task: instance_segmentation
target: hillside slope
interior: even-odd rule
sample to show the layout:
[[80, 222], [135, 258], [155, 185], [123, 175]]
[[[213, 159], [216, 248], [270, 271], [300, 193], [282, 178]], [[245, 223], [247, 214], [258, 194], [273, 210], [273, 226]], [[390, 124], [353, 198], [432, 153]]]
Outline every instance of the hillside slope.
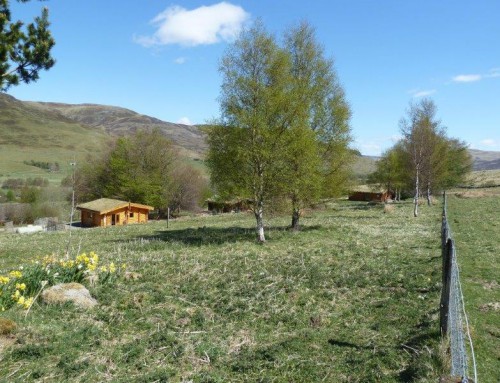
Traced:
[[63, 116], [84, 125], [98, 129], [102, 129], [109, 134], [121, 136], [130, 134], [140, 130], [156, 128], [160, 129], [164, 135], [173, 141], [178, 147], [183, 149], [184, 154], [192, 158], [201, 158], [206, 149], [206, 144], [204, 135], [199, 126], [192, 126], [167, 122], [120, 107], [91, 104], [81, 104], [77, 105], [58, 103], [29, 102], [28, 104], [50, 113], [59, 113]]
[[7, 177], [29, 177], [45, 175], [46, 171], [24, 164], [24, 161], [60, 162], [62, 172], [69, 167], [70, 162], [83, 158], [88, 154], [98, 150], [109, 136], [101, 129], [97, 129], [85, 126], [66, 117], [57, 112], [41, 110], [6, 94], [0, 93], [0, 176]]
[[500, 169], [500, 152], [496, 151], [483, 151], [475, 149], [468, 149], [473, 158], [474, 164], [473, 166], [474, 170], [489, 170]]

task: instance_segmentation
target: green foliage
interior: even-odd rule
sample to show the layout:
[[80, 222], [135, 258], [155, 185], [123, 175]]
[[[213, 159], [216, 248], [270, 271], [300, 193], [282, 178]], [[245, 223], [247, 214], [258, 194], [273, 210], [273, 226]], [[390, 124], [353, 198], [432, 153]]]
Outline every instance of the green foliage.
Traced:
[[253, 210], [256, 216], [259, 241], [264, 241], [263, 224], [264, 204], [275, 203], [281, 198], [289, 201], [293, 212], [293, 227], [297, 225], [301, 208], [323, 196], [332, 196], [342, 188], [348, 177], [350, 154], [348, 146], [351, 140], [349, 122], [350, 110], [334, 70], [332, 62], [324, 58], [323, 50], [316, 41], [314, 31], [308, 24], [304, 23], [287, 31], [282, 46], [259, 22], [243, 33], [223, 58], [220, 70], [223, 76], [223, 84], [221, 90], [221, 117], [208, 132], [209, 150], [207, 160], [212, 182], [219, 196], [229, 199], [246, 198], [253, 201]]
[[[381, 184], [391, 190], [402, 190], [410, 194], [413, 188], [413, 194], [416, 202], [422, 191], [426, 191], [429, 200], [431, 193], [436, 193], [465, 182], [466, 178], [472, 167], [472, 160], [465, 143], [459, 140], [447, 137], [445, 129], [436, 118], [437, 107], [431, 99], [424, 99], [418, 104], [411, 104], [406, 118], [403, 118], [400, 122], [403, 138], [390, 149], [384, 153], [376, 165], [376, 171], [371, 174], [369, 182]], [[417, 204], [415, 204], [415, 215], [417, 210]]]
[[[28, 24], [24, 29], [22, 21], [11, 21], [11, 13], [8, 0], [0, 0], [0, 91], [6, 91], [11, 85], [17, 85], [21, 82], [27, 83], [38, 80], [40, 70], [48, 70], [56, 63], [50, 54], [55, 42], [49, 30], [48, 12], [48, 8], [43, 8], [40, 16], [35, 18], [34, 23]], [[29, 0], [21, 0], [25, 2]]]
[[140, 130], [133, 136], [118, 138], [108, 151], [103, 156], [96, 158], [89, 158], [88, 162], [79, 168], [76, 175], [76, 184], [77, 196], [80, 201], [103, 197], [123, 199], [146, 204], [165, 210], [169, 203], [169, 190], [172, 180], [172, 173], [177, 155], [170, 141], [162, 135], [158, 129], [150, 132]]

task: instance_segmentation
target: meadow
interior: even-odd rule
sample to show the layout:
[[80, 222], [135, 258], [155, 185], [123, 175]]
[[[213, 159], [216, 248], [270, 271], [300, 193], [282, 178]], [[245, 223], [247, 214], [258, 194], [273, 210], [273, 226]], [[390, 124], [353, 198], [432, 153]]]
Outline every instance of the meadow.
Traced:
[[448, 214], [452, 231], [456, 244], [466, 311], [468, 315], [477, 362], [478, 380], [482, 382], [496, 382], [500, 381], [500, 247], [500, 188], [458, 191], [448, 199]]
[[[71, 305], [53, 306], [36, 303], [25, 318], [25, 310], [14, 308], [4, 312], [3, 317], [16, 321], [15, 343], [1, 353], [0, 374], [10, 382], [32, 381], [47, 382], [155, 382], [421, 382], [436, 381], [444, 369], [440, 341], [438, 313], [441, 274], [440, 241], [440, 206], [422, 207], [422, 216], [412, 219], [411, 203], [395, 204], [392, 212], [384, 213], [382, 206], [338, 201], [308, 213], [302, 218], [303, 230], [298, 233], [287, 231], [289, 217], [274, 217], [268, 220], [268, 242], [264, 245], [256, 244], [253, 217], [247, 213], [185, 218], [173, 221], [168, 229], [163, 221], [140, 225], [73, 231], [70, 246], [72, 254], [95, 251], [104, 262], [124, 263], [137, 278], [120, 279], [113, 285], [90, 286], [91, 293], [100, 302], [96, 308], [84, 311]], [[24, 236], [5, 234], [1, 235], [0, 268], [3, 273], [46, 255], [63, 255], [68, 245], [68, 232]]]

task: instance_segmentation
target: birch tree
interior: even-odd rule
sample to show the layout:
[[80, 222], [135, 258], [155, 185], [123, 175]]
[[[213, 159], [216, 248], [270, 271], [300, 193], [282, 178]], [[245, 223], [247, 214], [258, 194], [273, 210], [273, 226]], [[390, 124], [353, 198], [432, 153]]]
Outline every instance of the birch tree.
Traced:
[[255, 216], [258, 242], [265, 242], [264, 223], [264, 210], [266, 201], [275, 194], [282, 168], [281, 153], [284, 146], [285, 133], [290, 117], [287, 113], [291, 95], [289, 83], [290, 63], [288, 56], [277, 45], [274, 38], [266, 31], [261, 23], [257, 23], [251, 28], [243, 32], [239, 38], [228, 50], [222, 60], [220, 69], [223, 79], [220, 98], [221, 110], [221, 117], [208, 132], [208, 142], [209, 146], [207, 161], [211, 176], [211, 180], [221, 197], [249, 197], [252, 201], [252, 209]]
[[424, 99], [418, 104], [411, 104], [406, 117], [400, 121], [400, 127], [403, 138], [403, 145], [408, 155], [410, 168], [413, 174], [414, 186], [414, 216], [418, 217], [418, 201], [425, 171], [431, 168], [431, 158], [436, 148], [435, 144], [437, 135], [441, 128], [440, 122], [435, 119], [436, 109], [434, 102], [429, 99]]
[[288, 148], [286, 173], [288, 181], [284, 183], [292, 206], [292, 221], [291, 226], [294, 230], [298, 229], [301, 208], [315, 200], [320, 196], [331, 196], [346, 183], [350, 167], [351, 153], [348, 146], [351, 141], [349, 121], [351, 112], [333, 65], [333, 61], [325, 57], [323, 49], [317, 41], [314, 30], [308, 23], [304, 22], [286, 31], [284, 38], [284, 48], [291, 59], [291, 85], [294, 96], [291, 113], [293, 117], [290, 128], [294, 137]]

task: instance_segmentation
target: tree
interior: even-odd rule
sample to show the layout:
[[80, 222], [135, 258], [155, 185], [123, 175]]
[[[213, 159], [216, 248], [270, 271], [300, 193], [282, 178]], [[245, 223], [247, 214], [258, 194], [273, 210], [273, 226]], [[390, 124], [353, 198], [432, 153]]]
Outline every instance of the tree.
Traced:
[[415, 195], [414, 193], [414, 216], [418, 217], [418, 201], [420, 193], [422, 178], [426, 176], [427, 191], [430, 199], [430, 186], [433, 172], [435, 168], [432, 160], [436, 157], [439, 140], [439, 136], [444, 134], [440, 121], [436, 120], [436, 107], [433, 101], [429, 99], [424, 99], [418, 104], [411, 104], [407, 112], [408, 116], [400, 121], [400, 128], [403, 135], [403, 145], [405, 150], [408, 154], [410, 168], [413, 174]]
[[207, 195], [208, 186], [208, 182], [201, 172], [201, 171], [188, 164], [181, 164], [176, 166], [172, 175], [173, 180], [170, 189], [170, 208], [174, 211], [180, 212], [181, 209], [186, 210], [194, 210], [200, 205], [201, 199]]
[[169, 205], [173, 171], [176, 165], [177, 154], [170, 141], [157, 130], [151, 131], [138, 131], [132, 136], [118, 138], [112, 146], [100, 156], [94, 157], [81, 167], [76, 175], [76, 188], [80, 199], [85, 199], [106, 197], [122, 199], [151, 205], [165, 212]]
[[[24, 29], [22, 21], [13, 22], [11, 19], [11, 13], [8, 0], [0, 0], [0, 91], [6, 91], [10, 86], [17, 85], [21, 82], [29, 83], [38, 79], [40, 70], [48, 70], [55, 64], [55, 60], [51, 56], [51, 50], [55, 44], [55, 42], [49, 30], [48, 12], [48, 8], [43, 8], [40, 16], [35, 18], [34, 22], [29, 24]], [[26, 2], [30, 0], [17, 0], [21, 2]]]
[[408, 184], [409, 186], [413, 180], [407, 176], [411, 173], [408, 172], [408, 158], [401, 141], [400, 141], [391, 148], [384, 152], [376, 164], [376, 170], [368, 177], [368, 182], [383, 185], [387, 190], [395, 192], [396, 200], [400, 200], [401, 192], [402, 189], [408, 189]]
[[293, 118], [290, 122], [289, 132], [292, 138], [287, 146], [286, 155], [286, 179], [285, 186], [292, 205], [292, 229], [298, 229], [301, 209], [307, 204], [315, 200], [320, 196], [332, 196], [346, 184], [350, 168], [347, 166], [351, 158], [348, 146], [351, 141], [349, 121], [351, 112], [333, 66], [333, 61], [326, 59], [322, 48], [316, 40], [314, 29], [308, 23], [304, 22], [285, 33], [284, 49], [290, 56], [291, 64], [291, 82], [292, 92], [295, 96], [294, 103], [289, 105]]
[[280, 153], [284, 147], [285, 130], [290, 117], [287, 112], [292, 95], [289, 84], [290, 63], [289, 58], [277, 45], [273, 38], [260, 23], [256, 23], [253, 27], [243, 32], [237, 41], [232, 45], [223, 58], [220, 68], [223, 78], [221, 93], [221, 117], [208, 132], [208, 148], [207, 162], [211, 175], [211, 180], [221, 197], [249, 197], [252, 201], [252, 207], [256, 220], [258, 242], [265, 242], [264, 225], [264, 202], [274, 194], [282, 165]]
[[258, 240], [264, 242], [263, 210], [265, 202], [279, 198], [286, 198], [292, 207], [292, 228], [298, 228], [300, 211], [306, 204], [332, 192], [334, 183], [345, 178], [350, 132], [349, 124], [350, 110], [333, 69], [333, 63], [323, 57], [323, 51], [315, 39], [314, 30], [305, 22], [285, 33], [282, 47], [265, 29], [260, 22], [244, 32], [223, 58], [221, 66], [223, 81], [221, 92], [221, 118], [208, 134], [209, 152], [207, 161], [211, 174], [212, 183], [222, 197], [253, 199], [253, 210], [256, 217]]
[[406, 117], [400, 121], [400, 127], [404, 137], [392, 148], [384, 153], [377, 165], [377, 169], [370, 177], [370, 181], [384, 184], [389, 188], [404, 189], [408, 191], [413, 188], [414, 202], [414, 217], [418, 216], [418, 199], [421, 194], [421, 190], [425, 188], [428, 204], [431, 204], [431, 193], [451, 187], [463, 182], [472, 165], [472, 160], [465, 143], [453, 138], [448, 138], [445, 129], [436, 118], [437, 107], [431, 99], [423, 99], [419, 104], [411, 104]]

